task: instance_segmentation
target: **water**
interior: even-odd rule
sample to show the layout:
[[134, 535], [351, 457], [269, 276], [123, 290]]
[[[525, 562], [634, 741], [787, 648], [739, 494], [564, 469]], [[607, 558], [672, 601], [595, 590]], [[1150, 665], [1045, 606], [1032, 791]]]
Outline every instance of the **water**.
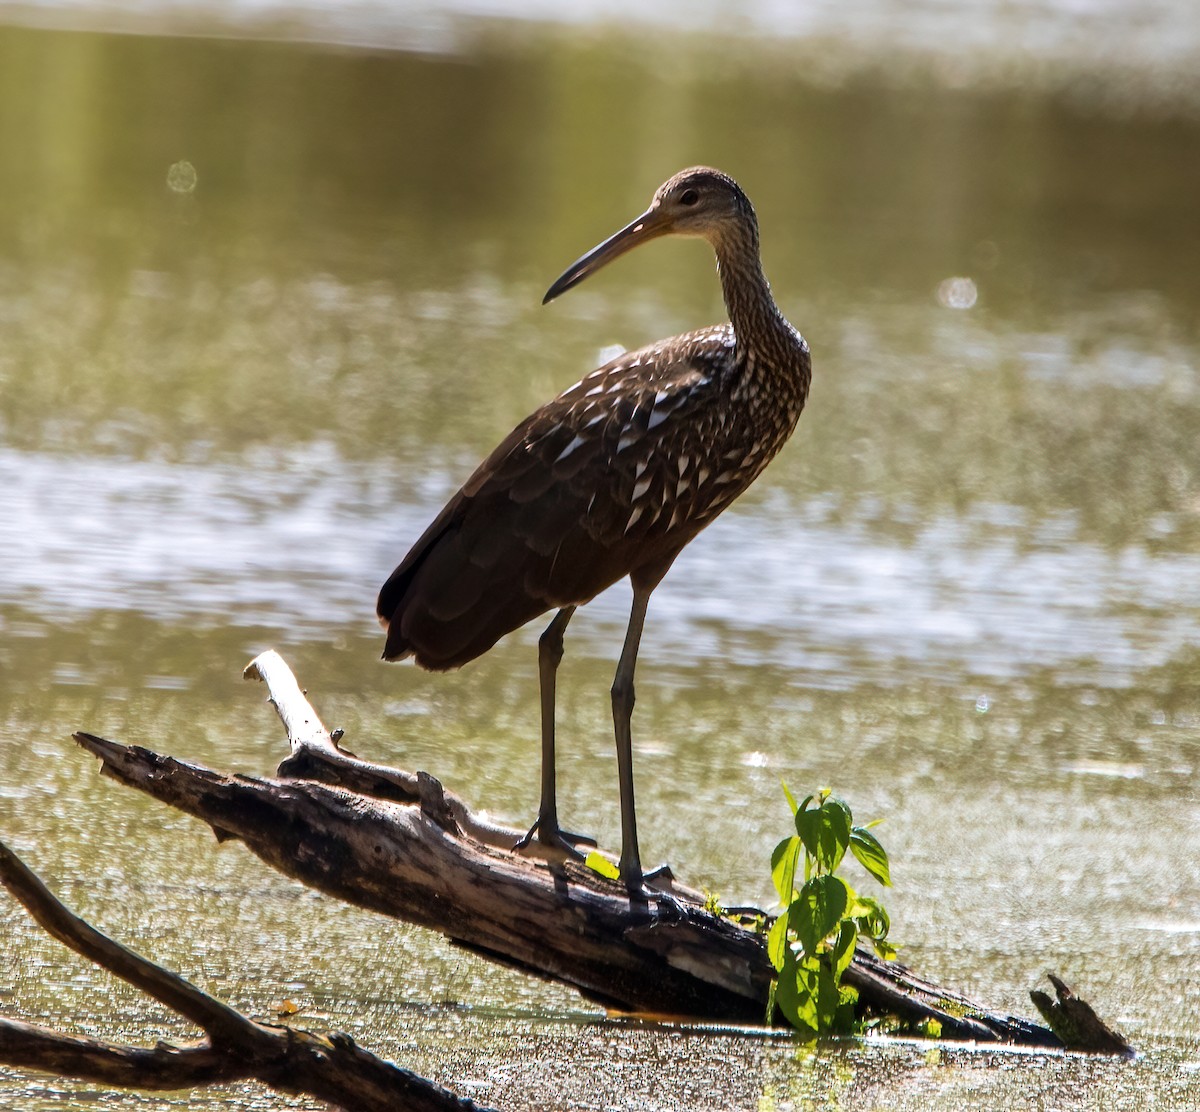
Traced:
[[[293, 998], [305, 1023], [346, 1028], [370, 1047], [499, 1107], [1200, 1108], [1198, 767], [1200, 763], [1200, 405], [1195, 12], [1187, 5], [893, 6], [880, 2], [785, 11], [759, 5], [716, 43], [723, 10], [655, 11], [624, 33], [588, 7], [322, 8], [0, 8], [13, 21], [139, 30], [124, 37], [60, 29], [0, 28], [0, 522], [0, 833], [95, 924], [258, 1016]], [[814, 348], [814, 391], [795, 440], [748, 495], [688, 549], [654, 597], [640, 663], [635, 731], [643, 852], [734, 903], [769, 899], [769, 851], [787, 824], [779, 779], [802, 791], [833, 783], [864, 819], [882, 814], [898, 887], [886, 899], [907, 961], [930, 976], [1023, 1015], [1046, 967], [1065, 975], [1140, 1047], [1134, 1064], [871, 1042], [802, 1050], [784, 1037], [607, 1020], [583, 1001], [297, 887], [183, 819], [100, 778], [68, 739], [80, 727], [236, 771], [268, 773], [284, 753], [278, 725], [239, 669], [263, 647], [282, 650], [324, 716], [365, 756], [432, 771], [475, 804], [516, 825], [532, 817], [537, 787], [534, 627], [452, 677], [381, 664], [373, 593], [445, 498], [515, 420], [593, 367], [602, 353], [720, 319], [719, 291], [702, 245], [664, 242], [629, 257], [546, 309], [539, 297], [563, 266], [639, 210], [663, 176], [698, 160], [729, 168], [757, 202], [773, 289]], [[630, 595], [619, 585], [572, 621], [560, 685], [562, 813], [573, 827], [619, 841], [608, 693]], [[141, 1043], [189, 1036], [177, 1020], [66, 954], [0, 901], [0, 1007], [8, 1014]], [[0, 1071], [0, 1107], [59, 1109], [99, 1099], [93, 1088]], [[195, 1107], [308, 1107], [236, 1087], [186, 1096]], [[115, 1107], [167, 1108], [183, 1096], [103, 1095]], [[165, 29], [234, 31], [229, 39], [165, 37]]]

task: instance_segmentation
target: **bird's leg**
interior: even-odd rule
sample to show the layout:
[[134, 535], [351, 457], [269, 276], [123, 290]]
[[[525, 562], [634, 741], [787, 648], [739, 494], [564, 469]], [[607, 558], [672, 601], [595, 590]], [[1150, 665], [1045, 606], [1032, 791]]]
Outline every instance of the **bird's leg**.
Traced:
[[518, 849], [526, 847], [535, 835], [542, 844], [555, 846], [579, 858], [584, 856], [576, 847], [576, 843], [596, 844], [593, 839], [563, 831], [559, 827], [556, 806], [555, 717], [556, 672], [563, 655], [563, 638], [566, 627], [576, 608], [572, 606], [560, 609], [539, 640], [539, 667], [542, 747], [541, 794], [538, 817], [528, 832], [516, 845]]
[[632, 894], [646, 892], [646, 881], [669, 872], [665, 867], [643, 875], [637, 837], [632, 760], [631, 718], [635, 700], [633, 677], [650, 595], [652, 588], [635, 588], [631, 613], [624, 644], [611, 691], [616, 742], [621, 812], [622, 844], [619, 866], [621, 878]]

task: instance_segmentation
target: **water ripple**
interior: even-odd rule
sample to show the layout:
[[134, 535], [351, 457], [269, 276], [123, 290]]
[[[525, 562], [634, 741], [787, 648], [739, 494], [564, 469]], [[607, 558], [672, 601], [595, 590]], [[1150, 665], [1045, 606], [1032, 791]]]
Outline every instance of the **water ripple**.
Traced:
[[[1154, 552], [1135, 544], [1111, 551], [1077, 538], [1069, 514], [1028, 522], [1025, 514], [993, 503], [964, 516], [939, 515], [908, 531], [903, 540], [881, 535], [866, 508], [848, 516], [827, 498], [795, 503], [779, 491], [730, 513], [685, 551], [654, 598], [647, 640], [657, 658], [684, 664], [704, 657], [778, 665], [823, 686], [914, 673], [1010, 677], [1032, 668], [1072, 668], [1077, 677], [1117, 684], [1194, 642], [1200, 621], [1200, 555]], [[73, 615], [104, 610], [138, 610], [165, 622], [194, 620], [284, 628], [290, 636], [324, 638], [348, 629], [371, 630], [376, 589], [449, 492], [450, 482], [439, 476], [409, 490], [384, 466], [345, 463], [330, 449], [311, 450], [293, 459], [197, 466], [0, 450], [0, 508], [11, 538], [0, 552], [0, 603]], [[598, 599], [576, 633], [576, 645], [609, 656], [627, 615], [628, 589], [622, 585]]]

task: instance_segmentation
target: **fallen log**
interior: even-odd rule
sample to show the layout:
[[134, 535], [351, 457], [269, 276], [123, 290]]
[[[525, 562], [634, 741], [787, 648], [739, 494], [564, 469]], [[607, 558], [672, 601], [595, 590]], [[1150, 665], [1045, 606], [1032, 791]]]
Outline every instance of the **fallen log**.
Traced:
[[122, 946], [68, 910], [9, 847], [0, 842], [0, 882], [47, 932], [78, 953], [141, 990], [201, 1028], [208, 1038], [185, 1046], [161, 1042], [149, 1049], [65, 1034], [43, 1026], [0, 1017], [0, 1063], [129, 1089], [176, 1090], [254, 1078], [282, 1092], [310, 1095], [343, 1109], [365, 1112], [484, 1112], [481, 1106], [361, 1048], [345, 1033], [316, 1034], [299, 1028], [259, 1023], [225, 1005], [174, 973]]
[[[622, 885], [536, 842], [524, 852], [513, 851], [521, 832], [483, 821], [432, 776], [375, 765], [350, 753], [323, 725], [280, 656], [267, 651], [246, 667], [247, 678], [264, 680], [289, 737], [290, 752], [272, 777], [231, 776], [136, 746], [126, 746], [85, 733], [75, 734], [78, 743], [101, 760], [103, 772], [209, 824], [219, 840], [236, 838], [267, 863], [292, 878], [358, 906], [439, 931], [466, 949], [568, 985], [610, 1009], [724, 1022], [763, 1023], [774, 972], [766, 955], [762, 921], [749, 925], [705, 910], [703, 894], [671, 881], [663, 898], [631, 898]], [[871, 1015], [892, 1016], [913, 1027], [935, 1020], [942, 1039], [1060, 1049], [1066, 1044], [1050, 1029], [1018, 1017], [998, 1014], [959, 994], [937, 987], [896, 962], [883, 962], [861, 946], [843, 980], [859, 989], [859, 1007]]]

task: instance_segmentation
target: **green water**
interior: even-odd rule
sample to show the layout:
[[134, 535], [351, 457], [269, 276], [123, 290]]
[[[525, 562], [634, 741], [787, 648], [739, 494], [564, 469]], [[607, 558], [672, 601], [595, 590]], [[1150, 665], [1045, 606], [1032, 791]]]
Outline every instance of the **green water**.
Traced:
[[[778, 42], [658, 33], [656, 48], [596, 28], [468, 24], [440, 49], [368, 51], [289, 43], [0, 29], [0, 831], [76, 911], [255, 1016], [290, 997], [311, 1026], [343, 1027], [377, 1051], [502, 1108], [1200, 1109], [1200, 840], [1196, 786], [1200, 763], [1200, 121], [1191, 104], [1090, 99], [1047, 82], [943, 80], [935, 69], [900, 81], [879, 62], [818, 83]], [[546, 309], [540, 294], [569, 261], [639, 212], [664, 176], [695, 161], [729, 169], [756, 201], [776, 297], [814, 350], [814, 390], [795, 439], [757, 486], [684, 553], [653, 600], [639, 668], [635, 742], [643, 854], [731, 902], [769, 901], [768, 854], [788, 825], [780, 779], [802, 792], [832, 783], [864, 818], [882, 815], [897, 888], [886, 897], [905, 960], [930, 977], [1021, 1015], [1047, 967], [1065, 976], [1142, 1050], [1133, 1064], [852, 1042], [806, 1051], [781, 1036], [654, 1027], [608, 1020], [572, 993], [486, 964], [430, 936], [310, 894], [188, 820], [103, 779], [68, 738], [80, 728], [232, 770], [267, 774], [285, 752], [279, 725], [239, 669], [266, 646], [283, 651], [324, 717], [363, 756], [433, 772], [480, 808], [519, 826], [537, 805], [535, 623], [454, 676], [380, 664], [374, 591], [474, 463], [527, 411], [589, 370], [609, 345], [632, 346], [721, 318], [720, 292], [704, 245], [665, 241], [629, 257]], [[619, 836], [608, 692], [629, 601], [621, 585], [572, 621], [560, 683], [560, 811], [612, 847]], [[176, 1019], [66, 953], [0, 900], [0, 1011], [139, 1043], [188, 1034]], [[0, 1070], [0, 1107], [299, 1107], [251, 1086], [170, 1096], [97, 1094], [94, 1088]], [[952, 308], [946, 280], [972, 279], [974, 307]]]

